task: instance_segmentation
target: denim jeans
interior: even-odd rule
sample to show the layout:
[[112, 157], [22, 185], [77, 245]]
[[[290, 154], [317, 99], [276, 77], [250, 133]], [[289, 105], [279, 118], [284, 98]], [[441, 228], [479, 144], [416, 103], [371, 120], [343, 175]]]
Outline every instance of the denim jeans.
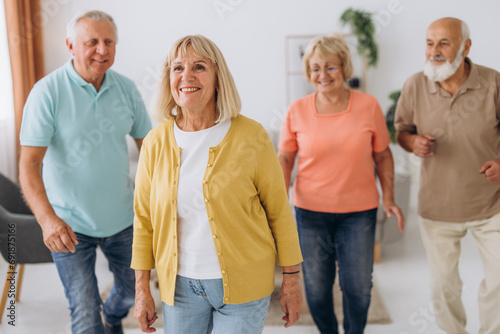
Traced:
[[332, 289], [336, 273], [336, 260], [338, 264], [340, 285], [342, 291], [345, 334], [362, 334], [366, 324], [368, 309], [371, 298], [374, 241], [376, 221], [376, 209], [359, 212], [345, 213], [327, 213], [311, 211], [295, 207], [301, 249], [304, 257], [303, 268], [306, 297], [312, 316], [321, 333], [325, 334], [338, 333], [338, 325], [334, 312]]
[[95, 238], [76, 233], [78, 244], [75, 253], [52, 253], [60, 278], [63, 284], [66, 296], [69, 302], [69, 308], [71, 312], [71, 324], [72, 334], [100, 334], [104, 332], [101, 314], [102, 301], [100, 296], [95, 273], [96, 249], [98, 245], [109, 262], [109, 268], [114, 276], [114, 284], [102, 309], [105, 321], [111, 324], [119, 324], [126, 315], [135, 302], [135, 272], [130, 268], [132, 247], [133, 228], [129, 227], [113, 236], [105, 238]]
[[270, 305], [270, 295], [261, 299], [241, 304], [223, 304], [223, 286], [222, 279], [208, 279], [200, 280], [177, 276], [175, 292], [174, 307], [163, 303], [164, 334], [210, 334], [214, 330], [213, 334], [228, 334], [232, 333], [245, 334], [255, 334], [262, 333]]

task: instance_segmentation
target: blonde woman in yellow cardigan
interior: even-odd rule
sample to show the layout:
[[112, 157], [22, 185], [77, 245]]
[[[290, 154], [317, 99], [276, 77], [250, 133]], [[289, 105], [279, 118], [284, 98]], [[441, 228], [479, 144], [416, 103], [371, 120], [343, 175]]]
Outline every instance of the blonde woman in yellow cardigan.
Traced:
[[286, 328], [299, 319], [302, 301], [299, 285], [298, 264], [302, 261], [297, 232], [286, 194], [283, 175], [273, 146], [264, 128], [258, 123], [240, 115], [241, 102], [233, 80], [221, 52], [213, 42], [201, 35], [183, 37], [173, 45], [166, 58], [157, 107], [163, 123], [149, 133], [143, 143], [136, 180], [134, 235], [132, 266], [136, 272], [136, 303], [134, 315], [144, 332], [154, 332], [153, 324], [157, 317], [154, 311], [154, 302], [149, 289], [150, 269], [157, 268], [163, 311], [165, 333], [221, 333], [262, 333], [273, 289], [276, 260], [283, 268], [283, 280], [280, 297]]

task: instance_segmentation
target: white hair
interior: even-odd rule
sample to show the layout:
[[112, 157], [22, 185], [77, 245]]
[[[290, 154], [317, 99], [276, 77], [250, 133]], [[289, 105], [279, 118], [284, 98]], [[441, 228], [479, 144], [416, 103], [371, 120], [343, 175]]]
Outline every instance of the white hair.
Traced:
[[[426, 61], [424, 69], [424, 75], [428, 77], [432, 81], [437, 82], [441, 82], [446, 80], [454, 75], [464, 59], [462, 55], [465, 47], [466, 40], [463, 40], [460, 47], [457, 52], [454, 61], [451, 63], [443, 57], [431, 57]], [[432, 58], [437, 58], [437, 60], [445, 60], [446, 62], [441, 65], [435, 65], [430, 61], [434, 59]]]
[[108, 21], [112, 24], [115, 34], [116, 43], [118, 40], [117, 27], [112, 17], [108, 14], [102, 11], [96, 10], [89, 11], [84, 11], [79, 13], [68, 23], [67, 28], [67, 37], [71, 43], [74, 43], [76, 38], [78, 27], [78, 22], [82, 19], [86, 18], [95, 21]]
[[462, 43], [463, 43], [467, 40], [471, 38], [470, 35], [470, 30], [466, 22], [462, 21], [461, 22], [461, 27], [462, 39]]

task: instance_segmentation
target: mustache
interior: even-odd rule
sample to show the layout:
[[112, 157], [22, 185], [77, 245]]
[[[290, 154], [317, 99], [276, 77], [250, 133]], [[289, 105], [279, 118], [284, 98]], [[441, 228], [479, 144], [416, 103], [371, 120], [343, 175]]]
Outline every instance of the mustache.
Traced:
[[444, 57], [440, 56], [432, 56], [428, 59], [431, 61], [446, 61], [448, 60]]

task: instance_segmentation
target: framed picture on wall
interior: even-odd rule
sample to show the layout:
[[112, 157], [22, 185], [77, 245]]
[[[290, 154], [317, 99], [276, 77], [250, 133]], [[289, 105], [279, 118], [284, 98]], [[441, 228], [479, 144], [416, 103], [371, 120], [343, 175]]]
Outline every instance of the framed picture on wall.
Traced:
[[[287, 105], [296, 100], [312, 93], [315, 91], [312, 85], [306, 80], [303, 67], [302, 60], [306, 47], [313, 38], [320, 35], [303, 35], [287, 36], [285, 41], [286, 55], [285, 63], [286, 65], [286, 101]], [[357, 40], [355, 36], [342, 34], [348, 45], [351, 52], [351, 58], [353, 63], [354, 71], [353, 76], [347, 80], [349, 88], [364, 91], [366, 87], [365, 62], [363, 58], [357, 51]]]

